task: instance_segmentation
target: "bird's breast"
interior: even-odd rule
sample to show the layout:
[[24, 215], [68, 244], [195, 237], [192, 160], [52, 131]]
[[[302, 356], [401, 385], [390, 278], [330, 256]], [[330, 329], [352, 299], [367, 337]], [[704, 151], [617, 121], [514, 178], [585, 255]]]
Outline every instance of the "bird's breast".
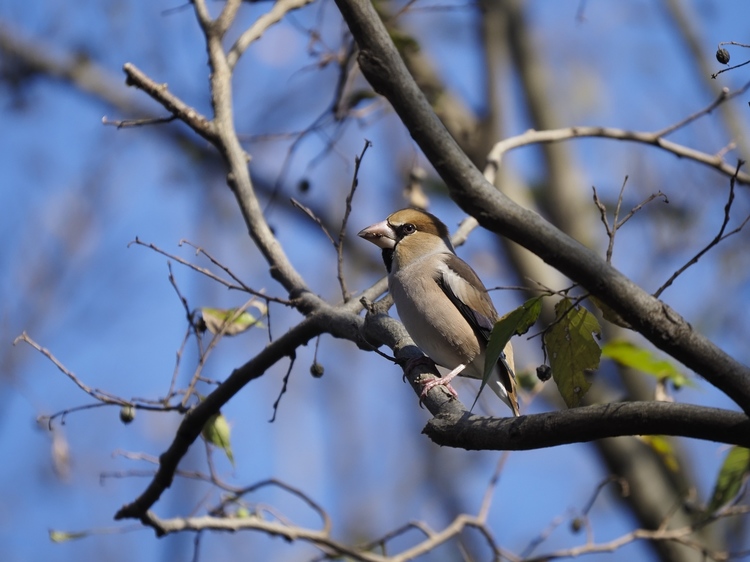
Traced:
[[394, 272], [389, 278], [389, 287], [401, 321], [418, 347], [439, 365], [451, 369], [461, 364], [468, 364], [479, 355], [480, 349], [478, 340], [472, 328], [445, 294], [431, 275], [425, 275], [424, 271], [414, 272], [411, 267]]

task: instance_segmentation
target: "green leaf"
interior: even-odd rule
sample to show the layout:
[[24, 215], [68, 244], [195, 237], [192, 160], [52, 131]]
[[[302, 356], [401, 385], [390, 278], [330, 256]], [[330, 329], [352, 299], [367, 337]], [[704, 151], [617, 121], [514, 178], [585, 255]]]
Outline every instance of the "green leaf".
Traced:
[[200, 309], [202, 318], [206, 327], [212, 334], [216, 334], [222, 331], [226, 335], [232, 336], [243, 332], [252, 327], [263, 327], [262, 323], [255, 317], [246, 311], [242, 312], [238, 314], [238, 309], [234, 308], [228, 309], [220, 309], [204, 307]]
[[528, 300], [524, 304], [505, 315], [495, 323], [490, 336], [486, 352], [483, 377], [477, 398], [486, 384], [500, 356], [508, 342], [513, 335], [521, 335], [527, 332], [536, 321], [541, 311], [543, 297], [539, 296]]
[[750, 471], [750, 450], [745, 448], [735, 446], [730, 449], [719, 472], [710, 501], [707, 508], [708, 513], [713, 513], [733, 500], [738, 494], [747, 475]]
[[210, 417], [207, 421], [202, 430], [202, 436], [208, 442], [220, 448], [224, 451], [230, 462], [234, 466], [234, 460], [230, 442], [231, 429], [226, 419], [220, 412]]
[[671, 381], [675, 389], [686, 385], [696, 387], [695, 383], [670, 362], [657, 356], [650, 351], [624, 340], [614, 340], [607, 343], [602, 349], [602, 355], [609, 358], [626, 367], [632, 368], [653, 376], [660, 380], [665, 378]]
[[584, 308], [578, 306], [573, 307], [570, 299], [564, 298], [555, 305], [556, 321], [544, 334], [544, 342], [549, 359], [553, 377], [568, 408], [577, 407], [591, 385], [586, 376], [587, 372], [598, 368], [602, 351], [593, 335], [601, 336], [601, 329], [594, 315]]

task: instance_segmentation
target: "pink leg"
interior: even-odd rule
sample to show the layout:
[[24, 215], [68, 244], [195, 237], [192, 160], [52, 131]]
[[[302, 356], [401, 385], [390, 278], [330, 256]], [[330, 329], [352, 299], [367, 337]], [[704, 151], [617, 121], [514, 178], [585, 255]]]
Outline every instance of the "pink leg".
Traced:
[[420, 401], [424, 399], [424, 398], [431, 389], [438, 385], [445, 386], [448, 391], [455, 397], [459, 397], [457, 393], [450, 383], [450, 381], [462, 372], [466, 366], [465, 364], [461, 364], [458, 366], [445, 376], [440, 378], [431, 380], [424, 384], [422, 392], [420, 396]]

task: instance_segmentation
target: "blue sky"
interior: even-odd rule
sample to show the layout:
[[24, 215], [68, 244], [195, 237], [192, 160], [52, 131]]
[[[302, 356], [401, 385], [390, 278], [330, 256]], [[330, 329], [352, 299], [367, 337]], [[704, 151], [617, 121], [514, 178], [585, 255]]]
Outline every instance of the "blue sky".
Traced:
[[[144, 248], [128, 245], [136, 236], [190, 260], [201, 261], [177, 242], [185, 238], [207, 249], [255, 288], [283, 297], [249, 238], [223, 177], [195, 149], [176, 144], [168, 134], [180, 124], [123, 130], [102, 126], [101, 117], [120, 118], [110, 106], [65, 84], [39, 77], [15, 91], [6, 84], [1, 88], [0, 207], [5, 210], [0, 233], [7, 242], [0, 256], [1, 334], [8, 348], [2, 354], [4, 409], [0, 419], [0, 446], [5, 453], [0, 474], [0, 558], [10, 562], [35, 559], [188, 560], [192, 555], [192, 534], [157, 540], [149, 530], [102, 535], [55, 546], [47, 538], [48, 528], [73, 531], [124, 526], [111, 520], [116, 510], [143, 490], [145, 477], [99, 479], [101, 474], [149, 469], [151, 465], [111, 453], [126, 450], [156, 456], [166, 449], [179, 421], [176, 415], [140, 413], [130, 426], [120, 424], [116, 407], [72, 413], [58, 429], [70, 448], [71, 464], [67, 480], [54, 476], [50, 460], [51, 434], [35, 426], [35, 417], [92, 402], [39, 353], [12, 340], [24, 329], [90, 386], [127, 397], [157, 397], [166, 393], [185, 326], [184, 311], [167, 279], [166, 258]], [[423, 519], [438, 529], [458, 511], [475, 511], [501, 454], [440, 449], [419, 433], [428, 418], [394, 366], [345, 342], [323, 337], [317, 355], [327, 371], [320, 380], [308, 376], [315, 345], [301, 348], [275, 424], [268, 423], [287, 365], [279, 364], [236, 396], [223, 412], [232, 423], [236, 469], [216, 454], [220, 475], [239, 486], [275, 476], [303, 490], [329, 510], [340, 539], [367, 530], [369, 540], [409, 521]], [[527, 3], [535, 44], [546, 60], [559, 122], [655, 131], [707, 105], [712, 99], [661, 4], [635, 0], [585, 3], [585, 22], [575, 21], [579, 1], [536, 0]], [[121, 66], [130, 61], [204, 113], [210, 112], [205, 49], [190, 9], [163, 14], [179, 3], [104, 2], [0, 4], [0, 24], [58, 53], [84, 52], [125, 89]], [[405, 168], [424, 160], [393, 114], [383, 107], [361, 121], [346, 124], [333, 152], [317, 164], [325, 137], [311, 134], [287, 163], [288, 139], [248, 142], [252, 172], [261, 193], [284, 173], [279, 201], [292, 196], [336, 219], [341, 218], [355, 158], [367, 137], [374, 143], [363, 164], [349, 228], [347, 273], [350, 290], [363, 290], [380, 276], [377, 252], [353, 235], [398, 207]], [[621, 232], [614, 263], [650, 291], [711, 238], [719, 226], [729, 181], [712, 171], [641, 146], [586, 140], [571, 143], [587, 196], [592, 185], [611, 198], [628, 173], [630, 205], [659, 188], [688, 222], [650, 226], [648, 213]], [[237, 129], [251, 136], [302, 130], [330, 102], [336, 73], [307, 54], [303, 28], [320, 27], [326, 48], [337, 49], [342, 28], [332, 2], [312, 5], [268, 32], [237, 67]], [[494, 501], [490, 523], [502, 547], [518, 552], [555, 518], [582, 507], [606, 472], [590, 445], [509, 454]], [[746, 232], [689, 271], [663, 298], [742, 362], [750, 362], [746, 341], [749, 289]], [[417, 11], [404, 19], [455, 94], [480, 112], [482, 80], [471, 9]], [[315, 225], [278, 202], [267, 215], [294, 263], [316, 292], [335, 302], [339, 297], [335, 276], [335, 253]], [[684, 2], [697, 23], [710, 61], [718, 41], [744, 41], [750, 8], [743, 0]], [[306, 560], [314, 550], [251, 533], [203, 537], [202, 557], [222, 561], [250, 551], [267, 560]], [[477, 231], [459, 253], [476, 267], [488, 286], [515, 284], [490, 234]], [[206, 367], [207, 376], [221, 380], [265, 345], [267, 334], [257, 331], [223, 342]], [[239, 306], [244, 298], [174, 264], [176, 280], [192, 306]], [[162, 517], [184, 514], [219, 497], [207, 487], [178, 481], [155, 507]], [[592, 513], [597, 542], [631, 531], [634, 523], [612, 494], [602, 494]], [[730, 141], [715, 113], [676, 135], [675, 140], [714, 154]], [[714, 443], [686, 442], [701, 496], [707, 495], [724, 451]], [[309, 526], [318, 522], [285, 494], [274, 491], [252, 497]], [[530, 127], [515, 85], [502, 85], [508, 100], [506, 134], [517, 134]], [[532, 182], [541, 180], [536, 152], [525, 148], [507, 158], [517, 174]], [[677, 399], [732, 408], [726, 398], [700, 380], [696, 390], [682, 390]], [[433, 211], [454, 228], [464, 215], [452, 202], [433, 194]], [[582, 543], [564, 524], [543, 544], [546, 551]], [[537, 341], [518, 341], [521, 369], [533, 369], [540, 361]], [[276, 304], [271, 311], [275, 335], [297, 322], [299, 315]], [[612, 560], [648, 559], [649, 549], [634, 544], [615, 553]], [[205, 471], [203, 445], [197, 442], [182, 466]], [[744, 69], [721, 75], [720, 83], [736, 89], [750, 79]], [[500, 311], [517, 306], [520, 296], [504, 291], [492, 295]], [[736, 218], [749, 213], [747, 187], [738, 188]], [[262, 2], [240, 12], [243, 26], [269, 7]], [[197, 359], [193, 348], [183, 356], [183, 382]], [[733, 101], [747, 129], [747, 95]], [[549, 410], [550, 404], [538, 399], [525, 412]], [[311, 191], [301, 194], [295, 187], [302, 178], [310, 179]], [[154, 108], [142, 93], [128, 91], [133, 100]], [[457, 388], [466, 401], [474, 387], [464, 383]], [[732, 63], [744, 61], [742, 49], [734, 49]], [[488, 411], [505, 415], [500, 406], [487, 401]]]

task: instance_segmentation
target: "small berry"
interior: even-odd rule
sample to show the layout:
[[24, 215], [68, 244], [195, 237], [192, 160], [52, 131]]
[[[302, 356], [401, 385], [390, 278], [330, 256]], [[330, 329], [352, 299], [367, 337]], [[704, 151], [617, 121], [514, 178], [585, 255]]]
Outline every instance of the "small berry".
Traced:
[[718, 62], [722, 64], [728, 64], [730, 60], [730, 55], [727, 49], [723, 48], [721, 48], [717, 50], [716, 55], [715, 55]]
[[311, 373], [313, 377], [318, 378], [322, 377], [324, 373], [324, 367], [320, 364], [317, 362], [315, 362], [311, 365], [310, 369], [310, 373]]
[[550, 366], [544, 364], [537, 367], [536, 372], [537, 376], [540, 381], [545, 382], [549, 380], [551, 376], [551, 370]]
[[130, 405], [123, 405], [120, 410], [120, 419], [122, 423], [127, 424], [131, 423], [135, 418], [135, 409]]

